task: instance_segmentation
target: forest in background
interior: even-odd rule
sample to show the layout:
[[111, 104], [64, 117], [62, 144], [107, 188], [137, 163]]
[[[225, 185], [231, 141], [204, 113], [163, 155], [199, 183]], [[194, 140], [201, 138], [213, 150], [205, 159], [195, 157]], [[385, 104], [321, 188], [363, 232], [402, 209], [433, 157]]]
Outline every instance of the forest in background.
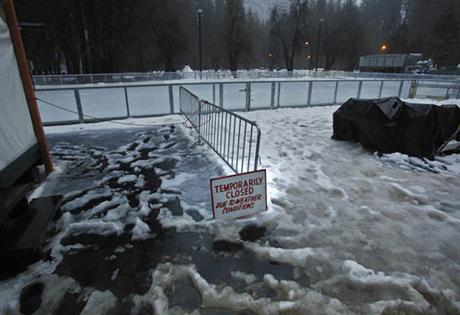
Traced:
[[305, 69], [316, 64], [318, 43], [320, 37], [318, 66], [332, 70], [356, 70], [361, 55], [379, 53], [382, 45], [387, 45], [386, 53], [422, 53], [440, 67], [454, 67], [460, 63], [460, 0], [290, 0], [289, 5], [272, 6], [266, 17], [260, 17], [244, 6], [244, 0], [138, 0], [132, 1], [110, 0], [16, 0], [15, 4], [27, 53], [35, 74], [58, 74], [61, 70], [61, 64], [65, 63], [68, 73], [97, 73], [163, 71], [176, 71], [189, 64], [193, 69], [198, 69], [198, 9], [202, 9], [203, 69]]

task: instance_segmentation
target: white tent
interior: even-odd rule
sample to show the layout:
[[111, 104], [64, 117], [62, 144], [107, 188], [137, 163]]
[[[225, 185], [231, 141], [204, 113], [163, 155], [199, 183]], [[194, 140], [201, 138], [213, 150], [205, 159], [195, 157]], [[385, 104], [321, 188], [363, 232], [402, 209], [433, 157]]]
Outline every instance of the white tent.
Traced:
[[22, 77], [20, 70], [24, 71], [24, 64], [21, 69], [21, 57], [18, 53], [23, 53], [23, 46], [19, 36], [15, 41], [13, 36], [19, 34], [19, 29], [15, 35], [12, 28], [17, 27], [16, 17], [10, 18], [15, 12], [6, 12], [9, 8], [5, 1], [0, 1], [0, 122], [0, 189], [8, 188], [12, 184], [29, 169], [40, 161], [45, 162], [43, 152], [47, 153], [46, 142], [39, 141], [40, 137], [44, 139], [41, 121], [35, 121], [31, 106], [36, 106], [35, 100], [27, 100], [27, 90], [24, 83], [24, 74]]

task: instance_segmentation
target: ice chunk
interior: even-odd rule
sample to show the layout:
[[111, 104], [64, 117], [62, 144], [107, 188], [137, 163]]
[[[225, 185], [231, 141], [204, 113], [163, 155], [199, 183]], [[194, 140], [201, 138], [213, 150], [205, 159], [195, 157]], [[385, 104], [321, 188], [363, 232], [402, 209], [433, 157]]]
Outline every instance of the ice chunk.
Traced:
[[248, 274], [240, 271], [231, 271], [231, 276], [236, 279], [244, 281], [248, 285], [253, 283], [257, 281], [257, 277], [256, 276], [252, 274]]
[[140, 219], [136, 217], [135, 226], [132, 231], [132, 239], [135, 240], [141, 240], [149, 238], [153, 236], [149, 234], [151, 231], [150, 227], [144, 222]]
[[85, 233], [90, 234], [108, 235], [115, 234], [120, 234], [123, 230], [122, 226], [118, 223], [113, 222], [93, 221], [85, 221], [81, 222], [77, 222], [70, 224], [67, 230], [67, 235], [77, 235]]
[[90, 296], [84, 308], [80, 314], [83, 315], [101, 314], [101, 315], [105, 314], [109, 314], [116, 304], [117, 300], [115, 296], [109, 291], [94, 291]]
[[118, 184], [123, 184], [127, 183], [134, 182], [136, 181], [138, 177], [136, 175], [130, 174], [131, 175], [126, 175], [119, 178], [117, 181]]
[[281, 263], [290, 264], [294, 266], [303, 267], [308, 257], [317, 256], [318, 254], [314, 249], [310, 248], [285, 249], [281, 248], [269, 247], [264, 247], [258, 244], [252, 243], [245, 243], [245, 248], [253, 252], [263, 259], [274, 261]]

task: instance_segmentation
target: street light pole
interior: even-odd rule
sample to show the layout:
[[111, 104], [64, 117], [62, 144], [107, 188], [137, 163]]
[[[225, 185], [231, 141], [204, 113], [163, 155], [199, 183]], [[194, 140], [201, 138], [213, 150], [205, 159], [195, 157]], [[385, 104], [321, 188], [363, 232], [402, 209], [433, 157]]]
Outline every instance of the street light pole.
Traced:
[[270, 53], [268, 55], [269, 58], [270, 68], [269, 68], [272, 73], [274, 69], [273, 60], [273, 55], [274, 54]]
[[[309, 58], [308, 50], [308, 46], [311, 44], [307, 41], [306, 40], [305, 45], [307, 54], [306, 63], [306, 67], [308, 71], [309, 64], [309, 60], [308, 56]], [[311, 46], [310, 47], [311, 49]]]
[[320, 50], [321, 32], [322, 24], [324, 21], [325, 20], [321, 18], [319, 21], [318, 34], [317, 40], [316, 57], [315, 71], [318, 71], [318, 66], [320, 55]]
[[203, 11], [202, 9], [198, 9], [197, 11], [198, 17], [198, 28], [199, 54], [199, 63], [200, 79], [202, 79], [202, 15]]
[[383, 54], [387, 52], [388, 50], [388, 45], [386, 44], [382, 44], [382, 46], [380, 48], [381, 53]]

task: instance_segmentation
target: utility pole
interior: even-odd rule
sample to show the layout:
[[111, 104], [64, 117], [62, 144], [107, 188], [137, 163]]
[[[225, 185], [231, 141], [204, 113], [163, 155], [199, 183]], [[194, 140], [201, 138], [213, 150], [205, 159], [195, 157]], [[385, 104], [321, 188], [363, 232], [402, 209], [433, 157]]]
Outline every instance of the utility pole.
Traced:
[[309, 45], [311, 50], [311, 46], [309, 41], [306, 41], [305, 44], [307, 54], [306, 63], [307, 61], [306, 66], [308, 70], [309, 65], [309, 61], [311, 53], [309, 56], [308, 51], [308, 46], [309, 48]]
[[269, 69], [272, 73], [274, 70], [274, 68], [273, 55], [274, 54], [270, 53], [268, 54], [269, 60]]
[[200, 79], [202, 79], [202, 15], [203, 11], [202, 9], [198, 9], [197, 11], [198, 17], [198, 31], [199, 57], [199, 63]]
[[317, 40], [316, 55], [316, 60], [315, 71], [318, 71], [318, 67], [320, 56], [320, 50], [321, 32], [322, 24], [324, 21], [325, 20], [321, 18], [319, 21], [318, 34]]

